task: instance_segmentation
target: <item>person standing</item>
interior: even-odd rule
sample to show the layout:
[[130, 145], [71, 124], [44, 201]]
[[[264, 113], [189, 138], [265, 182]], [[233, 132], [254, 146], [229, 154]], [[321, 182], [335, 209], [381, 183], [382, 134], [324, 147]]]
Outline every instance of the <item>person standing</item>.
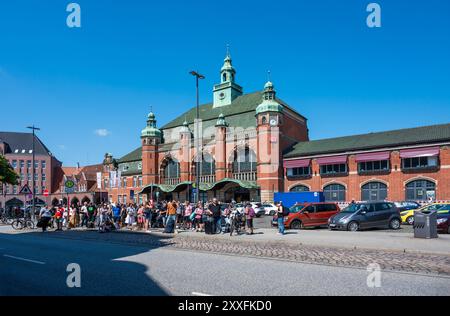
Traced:
[[256, 215], [256, 214], [250, 203], [246, 204], [245, 213], [247, 228], [247, 234], [253, 235], [254, 234], [253, 221], [253, 220]]
[[40, 224], [42, 228], [42, 232], [46, 232], [47, 230], [47, 228], [52, 217], [52, 214], [50, 210], [45, 206], [42, 208], [41, 208], [39, 216], [40, 219], [39, 224]]
[[[168, 233], [172, 233], [174, 232], [171, 228], [171, 226], [172, 224], [174, 229], [176, 225], [177, 213], [177, 205], [175, 201], [173, 199], [173, 201], [168, 203], [167, 206], [167, 211], [166, 228], [170, 228], [164, 232]], [[177, 232], [176, 229], [175, 232]]]
[[187, 201], [185, 202], [184, 211], [184, 216], [183, 221], [185, 229], [189, 230], [192, 227], [190, 218], [192, 214], [193, 211], [192, 206], [191, 206], [189, 201]]
[[195, 211], [195, 215], [194, 222], [196, 230], [196, 232], [200, 232], [204, 231], [203, 226], [203, 214], [204, 214], [202, 202], [198, 202]]
[[150, 230], [152, 219], [152, 209], [151, 202], [147, 202], [144, 209], [144, 213], [145, 221], [144, 228], [146, 232], [151, 232]]
[[116, 229], [120, 229], [120, 224], [119, 226], [121, 215], [121, 209], [119, 205], [113, 205], [112, 210], [113, 221]]
[[209, 209], [211, 213], [213, 222], [213, 233], [218, 234], [221, 232], [222, 228], [222, 220], [221, 207], [219, 203], [218, 202], [217, 198], [214, 198], [212, 202], [209, 206]]
[[284, 219], [286, 212], [286, 210], [281, 201], [277, 203], [277, 214], [278, 230], [278, 234], [281, 235], [285, 235], [285, 230]]
[[81, 227], [86, 226], [87, 228], [88, 219], [89, 215], [88, 214], [87, 202], [85, 202], [81, 208], [80, 217], [81, 215]]
[[135, 210], [132, 206], [130, 203], [127, 209], [127, 216], [125, 222], [127, 226], [129, 229], [133, 229], [133, 225], [135, 224], [135, 218], [136, 214]]

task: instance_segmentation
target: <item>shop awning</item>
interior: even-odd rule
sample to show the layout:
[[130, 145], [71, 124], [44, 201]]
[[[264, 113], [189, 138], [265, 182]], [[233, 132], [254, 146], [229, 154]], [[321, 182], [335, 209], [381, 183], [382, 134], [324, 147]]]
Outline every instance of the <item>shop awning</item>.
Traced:
[[295, 168], [300, 168], [309, 167], [311, 162], [311, 159], [298, 159], [296, 160], [285, 160], [284, 163], [284, 168], [290, 168], [288, 169]]
[[225, 178], [223, 179], [210, 185], [206, 184], [201, 184], [199, 188], [203, 191], [217, 190], [222, 188], [224, 186], [229, 183], [234, 183], [245, 189], [258, 189], [259, 187], [255, 181], [248, 181], [238, 180], [229, 178]]
[[440, 148], [438, 147], [429, 147], [427, 148], [421, 148], [402, 150], [400, 152], [400, 158], [404, 159], [407, 158], [431, 157], [439, 156]]
[[390, 158], [390, 152], [388, 151], [384, 152], [379, 152], [360, 154], [356, 155], [356, 159], [355, 159], [357, 163], [364, 162], [380, 161], [385, 160], [389, 160]]
[[[226, 178], [217, 182], [209, 184], [210, 183], [200, 183], [200, 191], [207, 191], [220, 189], [222, 187], [231, 182], [236, 184], [243, 188], [250, 189], [258, 189], [259, 187], [255, 181], [246, 181]], [[183, 182], [176, 185], [161, 185], [153, 184], [149, 185], [144, 188], [136, 194], [146, 194], [150, 193], [153, 186], [153, 190], [158, 190], [167, 193], [175, 192], [179, 192], [183, 191], [189, 187], [187, 186], [193, 186], [195, 183], [187, 181], [189, 182]]]
[[345, 164], [347, 161], [348, 156], [346, 155], [342, 155], [340, 156], [336, 156], [320, 158], [317, 159], [317, 163], [320, 165], [342, 164]]

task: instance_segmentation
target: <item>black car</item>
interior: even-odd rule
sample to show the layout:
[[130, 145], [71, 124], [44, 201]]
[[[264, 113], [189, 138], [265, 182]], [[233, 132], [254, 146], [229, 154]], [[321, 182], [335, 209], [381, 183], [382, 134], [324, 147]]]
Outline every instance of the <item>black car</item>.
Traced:
[[399, 211], [393, 203], [387, 202], [369, 202], [365, 203], [359, 203], [350, 205], [338, 214], [329, 219], [329, 228], [332, 230], [340, 230], [357, 231], [362, 229], [387, 227], [396, 230], [400, 228], [401, 224], [401, 219]]

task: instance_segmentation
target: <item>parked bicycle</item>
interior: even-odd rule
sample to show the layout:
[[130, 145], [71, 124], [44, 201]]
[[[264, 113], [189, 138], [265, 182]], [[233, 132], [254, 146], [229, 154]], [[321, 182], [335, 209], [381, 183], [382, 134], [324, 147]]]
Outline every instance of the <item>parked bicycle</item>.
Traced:
[[35, 228], [35, 225], [33, 221], [29, 219], [21, 218], [17, 218], [12, 221], [11, 225], [14, 230], [20, 230], [29, 229], [31, 230]]
[[5, 212], [3, 212], [0, 216], [0, 222], [6, 225], [8, 225], [12, 224], [12, 223], [14, 219], [14, 217], [13, 217]]
[[234, 235], [233, 234], [233, 232], [236, 232], [238, 236], [239, 235], [242, 227], [243, 215], [243, 214], [236, 209], [235, 209], [231, 212], [230, 217], [231, 224], [230, 229], [230, 236]]

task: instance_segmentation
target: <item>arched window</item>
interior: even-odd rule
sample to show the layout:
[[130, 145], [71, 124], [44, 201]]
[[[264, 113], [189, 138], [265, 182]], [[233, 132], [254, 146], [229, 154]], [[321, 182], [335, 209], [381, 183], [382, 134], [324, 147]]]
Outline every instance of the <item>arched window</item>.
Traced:
[[215, 175], [215, 161], [212, 156], [208, 153], [203, 153], [201, 161], [200, 160], [198, 156], [195, 160], [195, 164], [196, 168], [199, 168], [200, 172], [200, 176], [204, 176]]
[[308, 187], [303, 185], [298, 185], [290, 189], [290, 192], [308, 192], [310, 191]]
[[343, 185], [337, 184], [332, 184], [325, 187], [324, 188], [324, 196], [326, 201], [329, 202], [345, 202], [346, 200], [346, 189]]
[[436, 186], [433, 182], [426, 180], [417, 180], [412, 182], [411, 182], [406, 185], [406, 200], [420, 201], [424, 201], [430, 198], [436, 199]]
[[387, 185], [383, 183], [377, 182], [371, 182], [362, 186], [361, 194], [362, 198], [361, 196], [362, 201], [381, 201], [386, 199], [387, 197]]
[[170, 159], [167, 163], [164, 169], [164, 175], [166, 179], [172, 179], [179, 178], [180, 176], [180, 166], [179, 162], [174, 159]]
[[233, 167], [233, 173], [257, 172], [256, 156], [255, 152], [249, 148], [247, 147], [236, 150], [234, 154]]
[[223, 75], [223, 82], [226, 82], [227, 80], [227, 75], [225, 72]]

